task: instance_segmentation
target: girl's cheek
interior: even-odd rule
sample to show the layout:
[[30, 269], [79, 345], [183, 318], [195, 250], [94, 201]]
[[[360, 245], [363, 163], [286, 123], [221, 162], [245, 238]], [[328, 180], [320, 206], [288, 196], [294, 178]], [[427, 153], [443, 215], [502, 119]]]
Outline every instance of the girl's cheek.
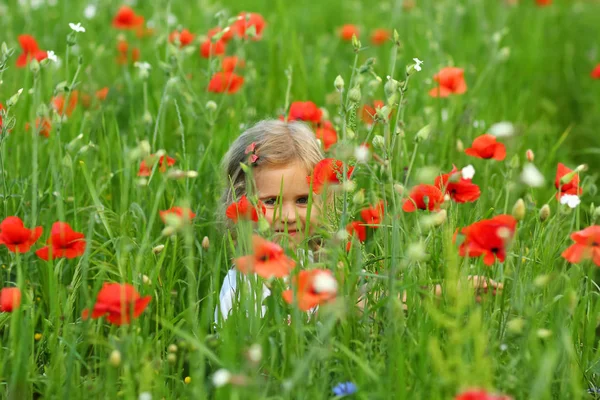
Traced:
[[264, 213], [265, 219], [270, 223], [268, 224], [273, 225], [273, 214], [274, 210], [270, 208], [267, 208], [265, 214]]

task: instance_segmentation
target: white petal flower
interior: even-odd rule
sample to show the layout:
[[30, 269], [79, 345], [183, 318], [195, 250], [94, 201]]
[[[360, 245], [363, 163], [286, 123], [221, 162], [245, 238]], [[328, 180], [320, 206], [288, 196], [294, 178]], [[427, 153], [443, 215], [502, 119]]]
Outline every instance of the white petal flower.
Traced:
[[151, 69], [151, 65], [147, 62], [135, 62], [134, 65], [136, 67], [143, 71], [147, 71]]
[[319, 272], [314, 278], [313, 286], [314, 292], [319, 293], [333, 293], [333, 294], [337, 293], [338, 284], [334, 277], [330, 274], [325, 272]]
[[471, 179], [474, 177], [475, 171], [474, 167], [471, 165], [469, 165], [461, 169], [462, 178], [465, 179]]
[[536, 168], [534, 164], [529, 163], [525, 165], [521, 174], [521, 181], [530, 187], [541, 187], [545, 184], [545, 179], [541, 172]]
[[354, 154], [356, 159], [358, 163], [367, 163], [369, 159], [370, 154], [369, 150], [367, 146], [362, 145], [357, 147], [356, 146]]
[[423, 63], [423, 61], [422, 61], [417, 58], [413, 58], [413, 60], [415, 63], [414, 68], [416, 71], [420, 71], [422, 70], [421, 66]]
[[564, 194], [560, 199], [560, 203], [564, 205], [568, 205], [568, 207], [572, 208], [572, 209], [577, 207], [581, 202], [580, 198], [576, 195]]
[[212, 379], [213, 385], [216, 387], [221, 387], [225, 385], [229, 382], [231, 378], [231, 374], [228, 370], [224, 369], [219, 369], [213, 374]]
[[81, 23], [73, 24], [75, 23], [69, 23], [70, 28], [74, 31], [79, 33], [86, 32], [85, 28], [82, 25], [81, 27]]
[[47, 58], [52, 61], [56, 63], [57, 61], [58, 63], [58, 58], [53, 50], [48, 50], [47, 53]]
[[515, 131], [514, 126], [511, 122], [504, 121], [495, 124], [490, 127], [489, 132], [491, 134], [497, 137], [508, 137], [513, 136]]
[[84, 9], [84, 14], [85, 18], [89, 20], [94, 18], [96, 14], [97, 9], [95, 5], [91, 4]]

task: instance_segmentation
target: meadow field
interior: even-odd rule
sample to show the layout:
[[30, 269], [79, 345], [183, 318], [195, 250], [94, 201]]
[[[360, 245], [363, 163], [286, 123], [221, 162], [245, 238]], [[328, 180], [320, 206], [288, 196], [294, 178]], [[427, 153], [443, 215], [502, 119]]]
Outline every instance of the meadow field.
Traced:
[[[592, 0], [234, 0], [0, 0], [0, 260], [0, 399], [388, 399], [523, 400], [600, 398], [600, 193], [600, 1]], [[221, 162], [233, 141], [245, 130], [263, 119], [303, 121], [316, 133], [327, 158], [307, 174], [312, 190], [307, 210], [318, 200], [328, 204], [313, 238], [297, 246], [275, 237], [253, 192], [232, 206], [221, 199], [229, 183]], [[225, 320], [215, 313], [224, 276], [250, 259], [233, 313]], [[265, 277], [258, 268], [291, 266], [284, 274]], [[248, 178], [261, 150], [246, 149]], [[264, 283], [272, 294], [257, 302]]]

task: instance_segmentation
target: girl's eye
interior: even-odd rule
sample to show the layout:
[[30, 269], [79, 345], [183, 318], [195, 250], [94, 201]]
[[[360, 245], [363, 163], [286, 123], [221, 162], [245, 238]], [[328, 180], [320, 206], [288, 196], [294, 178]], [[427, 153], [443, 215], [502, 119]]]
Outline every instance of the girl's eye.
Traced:
[[268, 198], [263, 200], [263, 203], [268, 206], [274, 206], [276, 203], [276, 198]]
[[301, 197], [297, 199], [297, 203], [300, 204], [304, 205], [308, 204], [308, 196], [305, 196]]

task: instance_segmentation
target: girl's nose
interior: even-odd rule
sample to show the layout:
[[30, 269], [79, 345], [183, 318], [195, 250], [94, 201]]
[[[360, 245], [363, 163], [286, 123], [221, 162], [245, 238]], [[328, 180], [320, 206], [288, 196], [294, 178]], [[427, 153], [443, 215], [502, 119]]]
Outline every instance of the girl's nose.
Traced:
[[286, 203], [282, 204], [282, 213], [281, 218], [282, 222], [286, 223], [290, 225], [296, 222], [296, 208], [294, 204], [293, 204]]

